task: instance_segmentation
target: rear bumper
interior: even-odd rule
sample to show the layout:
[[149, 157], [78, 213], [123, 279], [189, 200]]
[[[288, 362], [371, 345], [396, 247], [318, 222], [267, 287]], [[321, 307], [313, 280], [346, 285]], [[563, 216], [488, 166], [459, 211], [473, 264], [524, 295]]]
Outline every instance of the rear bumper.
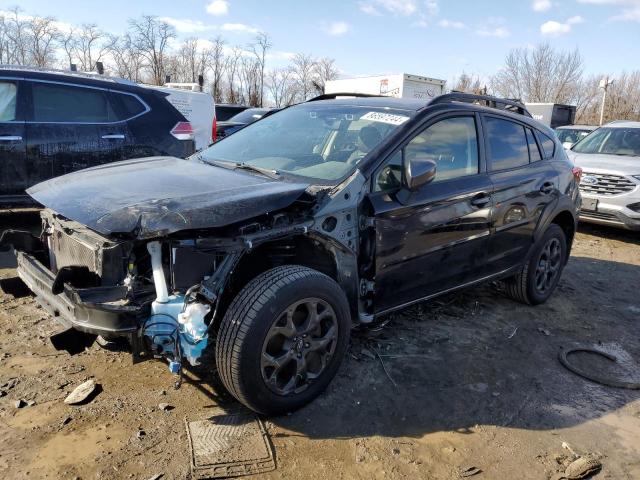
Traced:
[[102, 287], [83, 289], [75, 289], [66, 284], [62, 293], [55, 295], [52, 290], [56, 276], [33, 256], [21, 251], [16, 251], [17, 267], [18, 274], [21, 279], [35, 295], [39, 304], [60, 323], [68, 328], [72, 328], [89, 333], [110, 336], [129, 336], [138, 329], [138, 320], [144, 311], [142, 307], [129, 305], [124, 302], [123, 289], [119, 287]]

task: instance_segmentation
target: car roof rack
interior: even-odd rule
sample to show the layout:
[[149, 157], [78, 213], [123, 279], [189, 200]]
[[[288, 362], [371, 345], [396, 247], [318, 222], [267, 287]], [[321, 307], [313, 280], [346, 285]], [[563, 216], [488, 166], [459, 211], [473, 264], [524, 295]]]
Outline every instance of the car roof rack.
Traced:
[[32, 66], [28, 66], [5, 64], [0, 64], [0, 71], [5, 70], [9, 70], [29, 72], [49, 73], [74, 77], [84, 78], [129, 85], [138, 85], [134, 82], [123, 78], [104, 75], [96, 72], [83, 72], [50, 68]]
[[335, 93], [323, 94], [312, 98], [306, 101], [307, 102], [336, 99], [338, 97], [352, 97], [356, 98], [379, 97], [385, 97], [382, 95], [371, 94], [361, 93], [356, 93], [343, 92], [339, 93]]
[[429, 106], [433, 105], [457, 102], [477, 104], [500, 110], [505, 110], [510, 112], [520, 114], [532, 118], [531, 114], [521, 102], [514, 100], [507, 99], [486, 95], [479, 95], [461, 92], [453, 92], [441, 95], [431, 100], [427, 105]]

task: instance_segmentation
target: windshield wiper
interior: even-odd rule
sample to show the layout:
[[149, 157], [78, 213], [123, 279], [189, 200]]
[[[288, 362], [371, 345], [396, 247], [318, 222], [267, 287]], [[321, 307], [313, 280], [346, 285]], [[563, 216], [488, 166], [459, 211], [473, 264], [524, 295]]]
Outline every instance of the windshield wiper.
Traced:
[[223, 160], [211, 160], [200, 157], [199, 159], [205, 163], [223, 168], [234, 170], [239, 169], [247, 170], [256, 172], [265, 176], [272, 179], [279, 179], [280, 175], [278, 171], [274, 169], [270, 169], [256, 166], [242, 162], [235, 162]]
[[256, 166], [242, 162], [243, 163], [237, 162], [239, 163], [235, 163], [235, 169], [241, 169], [253, 171], [264, 175], [270, 178], [274, 179], [278, 179], [280, 175], [278, 171], [274, 169], [270, 169]]

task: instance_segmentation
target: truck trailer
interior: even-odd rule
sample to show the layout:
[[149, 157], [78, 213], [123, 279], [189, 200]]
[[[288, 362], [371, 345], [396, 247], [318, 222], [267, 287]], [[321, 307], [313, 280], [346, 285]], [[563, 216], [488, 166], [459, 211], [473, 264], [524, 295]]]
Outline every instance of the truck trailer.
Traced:
[[534, 119], [554, 129], [561, 126], [570, 125], [574, 124], [576, 111], [576, 107], [572, 105], [557, 104], [551, 103], [525, 103], [526, 108], [530, 112]]
[[340, 93], [353, 93], [388, 96], [399, 98], [412, 98], [428, 100], [445, 93], [445, 87], [446, 81], [417, 75], [405, 74], [395, 74], [391, 75], [367, 76], [341, 79], [337, 80], [327, 81], [325, 85], [325, 94]]

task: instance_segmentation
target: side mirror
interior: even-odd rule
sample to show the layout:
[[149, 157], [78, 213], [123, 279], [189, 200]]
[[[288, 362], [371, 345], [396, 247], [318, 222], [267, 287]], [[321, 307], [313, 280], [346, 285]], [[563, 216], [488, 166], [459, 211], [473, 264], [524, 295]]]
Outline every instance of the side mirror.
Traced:
[[562, 145], [565, 150], [570, 150], [574, 143], [570, 142], [564, 142]]
[[415, 155], [408, 159], [405, 157], [404, 165], [405, 173], [405, 186], [411, 191], [415, 191], [432, 181], [436, 175], [437, 164], [427, 156]]

